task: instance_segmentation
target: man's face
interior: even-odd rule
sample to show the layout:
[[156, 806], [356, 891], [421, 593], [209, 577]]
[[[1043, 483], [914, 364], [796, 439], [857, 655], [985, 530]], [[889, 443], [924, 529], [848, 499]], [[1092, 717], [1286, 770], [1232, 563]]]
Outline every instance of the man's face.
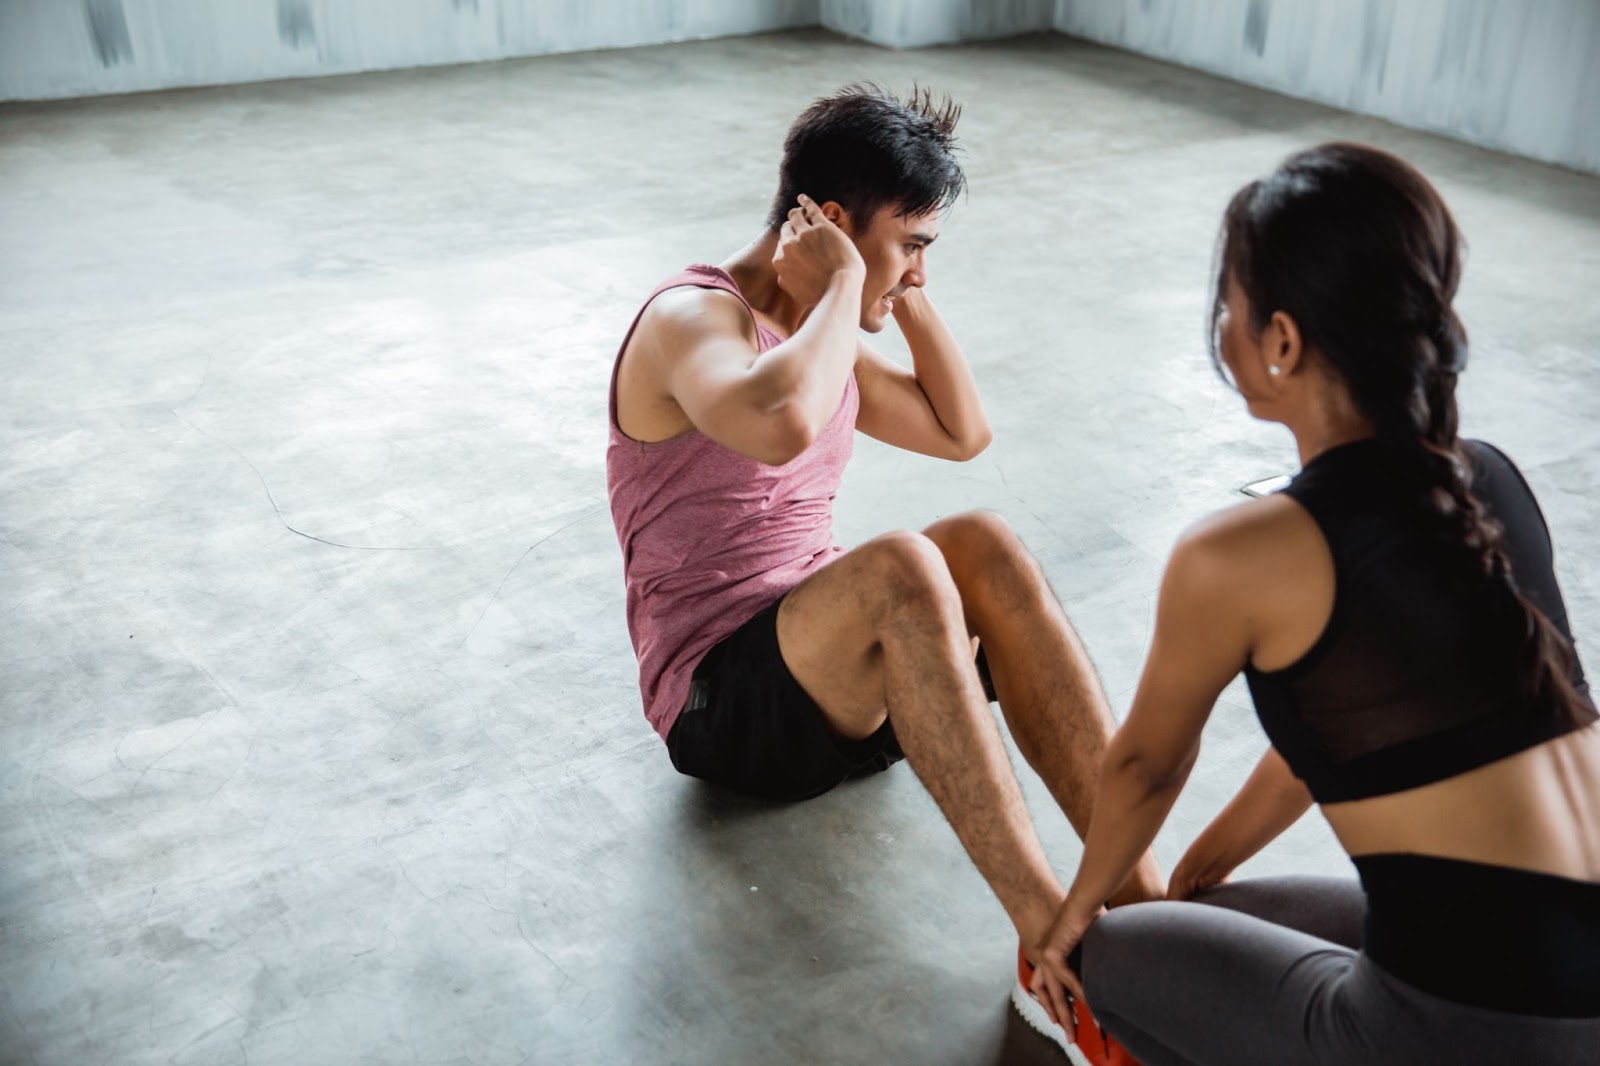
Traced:
[[928, 246], [937, 238], [940, 220], [937, 211], [916, 215], [901, 215], [893, 206], [878, 210], [864, 231], [856, 231], [852, 225], [845, 228], [862, 256], [867, 272], [863, 291], [860, 325], [863, 330], [874, 333], [881, 331], [892, 313], [894, 300], [910, 288], [921, 288], [927, 280], [925, 261]]

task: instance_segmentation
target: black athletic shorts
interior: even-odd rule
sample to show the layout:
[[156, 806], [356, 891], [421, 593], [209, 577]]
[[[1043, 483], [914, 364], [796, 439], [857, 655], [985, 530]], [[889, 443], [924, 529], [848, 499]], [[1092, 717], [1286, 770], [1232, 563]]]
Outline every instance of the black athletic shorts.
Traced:
[[[694, 670], [690, 696], [668, 735], [666, 746], [677, 771], [749, 795], [781, 801], [796, 801], [816, 797], [850, 778], [884, 770], [904, 757], [889, 720], [867, 738], [852, 741], [835, 732], [817, 705], [790, 672], [780, 653], [776, 624], [781, 598], [710, 649]], [[977, 664], [986, 692], [994, 699], [985, 659], [980, 648]]]

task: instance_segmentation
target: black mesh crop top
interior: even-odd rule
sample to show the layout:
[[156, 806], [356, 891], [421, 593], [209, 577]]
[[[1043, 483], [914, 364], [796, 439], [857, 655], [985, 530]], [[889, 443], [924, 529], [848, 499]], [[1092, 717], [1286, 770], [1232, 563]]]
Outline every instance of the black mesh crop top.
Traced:
[[[1524, 706], [1516, 670], [1517, 648], [1492, 634], [1478, 588], [1442, 560], [1430, 534], [1411, 520], [1384, 443], [1367, 440], [1335, 447], [1313, 459], [1283, 491], [1307, 510], [1326, 537], [1336, 570], [1335, 600], [1328, 626], [1305, 656], [1285, 669], [1265, 673], [1248, 666], [1245, 672], [1259, 718], [1272, 743], [1320, 804], [1387, 794], [1445, 779], [1537, 745], [1574, 729], [1573, 723]], [[1504, 528], [1504, 547], [1520, 589], [1571, 642], [1566, 612], [1552, 568], [1552, 547], [1543, 516], [1522, 475], [1503, 453], [1479, 441], [1463, 442], [1473, 466], [1473, 491]], [[1572, 677], [1588, 705], [1580, 726], [1597, 717], [1575, 654]]]

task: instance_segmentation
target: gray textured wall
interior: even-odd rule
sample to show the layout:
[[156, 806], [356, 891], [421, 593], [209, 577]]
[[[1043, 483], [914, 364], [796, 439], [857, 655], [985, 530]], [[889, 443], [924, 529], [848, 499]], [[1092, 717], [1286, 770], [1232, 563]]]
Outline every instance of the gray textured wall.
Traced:
[[1055, 26], [1063, 32], [1414, 127], [1592, 172], [1600, 172], [1600, 0], [1281, 0], [1059, 0]]
[[1143, 0], [0, 0], [0, 99], [42, 99], [474, 61], [752, 33], [814, 24], [896, 49], [1056, 29], [1283, 92], [1600, 174], [1600, 0]]
[[1056, 0], [821, 0], [821, 21], [828, 29], [892, 48], [908, 48], [970, 40], [997, 38], [1052, 30], [1056, 12]]
[[285, 0], [0, 0], [0, 99], [43, 99], [463, 62], [754, 33], [819, 23], [819, 0]]

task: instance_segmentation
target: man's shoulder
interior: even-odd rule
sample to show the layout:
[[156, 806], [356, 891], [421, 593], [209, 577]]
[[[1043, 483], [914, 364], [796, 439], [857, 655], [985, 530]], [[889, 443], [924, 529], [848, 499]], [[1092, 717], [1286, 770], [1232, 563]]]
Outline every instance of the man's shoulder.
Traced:
[[675, 316], [698, 314], [709, 308], [729, 307], [742, 311], [744, 304], [738, 296], [724, 287], [687, 280], [659, 291], [646, 309], [647, 313]]
[[634, 336], [676, 343], [719, 336], [754, 337], [754, 324], [742, 300], [736, 295], [722, 288], [695, 284], [684, 284], [663, 290], [654, 297], [641, 314]]

